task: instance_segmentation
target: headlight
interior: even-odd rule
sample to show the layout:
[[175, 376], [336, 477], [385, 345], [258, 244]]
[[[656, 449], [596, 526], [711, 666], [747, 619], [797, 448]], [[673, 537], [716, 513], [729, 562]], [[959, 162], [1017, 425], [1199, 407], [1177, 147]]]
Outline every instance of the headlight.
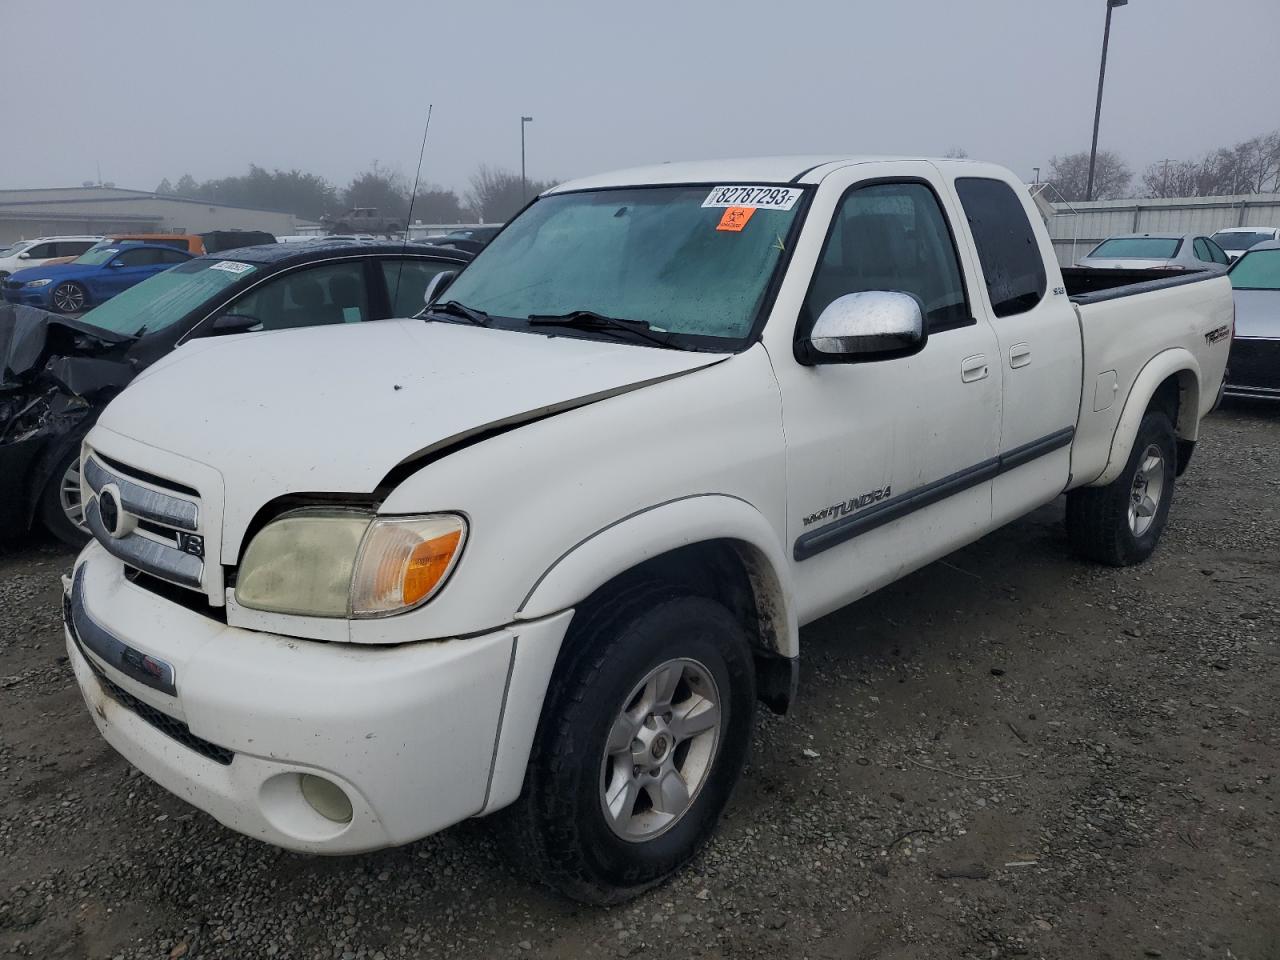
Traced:
[[365, 513], [315, 508], [290, 512], [264, 527], [251, 542], [240, 567], [235, 599], [244, 607], [273, 612], [322, 617], [376, 617], [402, 612], [424, 603], [440, 589], [455, 566], [466, 537], [467, 523], [460, 515], [444, 514], [415, 517], [376, 517]]
[[29, 281], [24, 284], [25, 287], [30, 288], [42, 287], [51, 283], [52, 279], [39, 279], [37, 280]]

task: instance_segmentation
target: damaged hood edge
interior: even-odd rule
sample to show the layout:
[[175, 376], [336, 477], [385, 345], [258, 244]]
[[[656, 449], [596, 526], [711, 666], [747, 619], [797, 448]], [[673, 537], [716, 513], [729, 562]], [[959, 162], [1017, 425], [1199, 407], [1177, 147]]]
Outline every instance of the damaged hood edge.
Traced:
[[434, 459], [497, 432], [660, 382], [726, 360], [727, 354], [691, 352], [410, 319], [335, 325], [229, 337], [184, 346], [138, 378], [106, 408], [98, 423], [111, 431], [217, 470], [223, 483], [223, 557], [234, 554], [247, 527], [262, 505], [289, 494], [369, 494], [396, 482]]

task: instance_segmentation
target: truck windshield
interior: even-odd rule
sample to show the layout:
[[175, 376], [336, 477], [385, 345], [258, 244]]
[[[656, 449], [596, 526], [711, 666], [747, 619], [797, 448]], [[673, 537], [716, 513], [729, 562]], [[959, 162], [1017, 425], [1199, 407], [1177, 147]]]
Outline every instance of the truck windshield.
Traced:
[[256, 272], [258, 267], [235, 261], [207, 259], [202, 258], [188, 261], [140, 282], [83, 315], [81, 321], [124, 335], [136, 336], [143, 332], [152, 333], [170, 326], [198, 307], [212, 300], [225, 289]]
[[[789, 233], [801, 207], [802, 190], [794, 187], [740, 187], [732, 194], [719, 187], [683, 186], [610, 189], [552, 195], [538, 200], [497, 236], [460, 275], [443, 298], [490, 315], [495, 326], [527, 330], [529, 317], [568, 315], [586, 311], [623, 320], [640, 322], [665, 335], [675, 347], [729, 349], [750, 335], [774, 274], [786, 250]], [[757, 206], [726, 206], [744, 197]]]
[[1169, 259], [1176, 256], [1181, 245], [1182, 241], [1176, 238], [1143, 237], [1115, 238], [1104, 241], [1088, 255], [1092, 258], [1117, 259]]
[[1251, 251], [1241, 258], [1228, 274], [1234, 289], [1251, 290], [1280, 290], [1280, 249]]
[[1272, 235], [1268, 233], [1240, 231], [1223, 231], [1213, 235], [1212, 239], [1221, 247], [1226, 250], [1246, 250], [1264, 241], [1272, 239]]

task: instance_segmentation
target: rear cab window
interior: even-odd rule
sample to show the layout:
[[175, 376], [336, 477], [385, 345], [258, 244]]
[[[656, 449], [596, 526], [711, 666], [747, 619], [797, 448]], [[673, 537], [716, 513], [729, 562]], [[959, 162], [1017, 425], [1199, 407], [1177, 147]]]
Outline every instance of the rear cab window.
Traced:
[[976, 246], [993, 312], [996, 317], [1011, 316], [1031, 310], [1043, 299], [1047, 285], [1044, 259], [1025, 209], [1018, 196], [1006, 182], [988, 178], [968, 177], [955, 180], [955, 187]]

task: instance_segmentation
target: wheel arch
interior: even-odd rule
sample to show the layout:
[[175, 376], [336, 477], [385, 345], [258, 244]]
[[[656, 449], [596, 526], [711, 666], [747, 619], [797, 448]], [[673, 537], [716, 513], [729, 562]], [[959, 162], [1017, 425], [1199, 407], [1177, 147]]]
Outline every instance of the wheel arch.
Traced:
[[1135, 379], [1114, 432], [1105, 469], [1088, 486], [1104, 486], [1114, 481], [1123, 471], [1143, 417], [1152, 409], [1162, 409], [1170, 416], [1180, 448], [1197, 440], [1201, 413], [1201, 376], [1198, 362], [1188, 350], [1179, 347], [1161, 352], [1146, 364]]
[[799, 634], [785, 554], [771, 525], [755, 507], [736, 497], [700, 494], [648, 507], [592, 534], [559, 557], [533, 584], [516, 614], [523, 619], [539, 618], [598, 599], [609, 591], [641, 578], [668, 580], [723, 603], [741, 621], [756, 651], [761, 699], [775, 710], [784, 711], [793, 699]]

